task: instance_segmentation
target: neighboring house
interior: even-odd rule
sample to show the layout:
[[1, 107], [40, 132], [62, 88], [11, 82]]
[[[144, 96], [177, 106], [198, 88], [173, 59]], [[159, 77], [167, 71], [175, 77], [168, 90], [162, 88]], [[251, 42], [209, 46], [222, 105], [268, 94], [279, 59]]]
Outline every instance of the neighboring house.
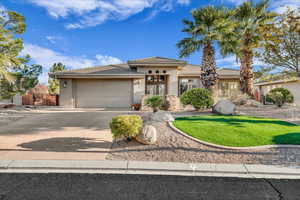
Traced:
[[[119, 108], [124, 107], [131, 107], [132, 104], [138, 103], [142, 103], [144, 98], [148, 95], [160, 95], [166, 97], [169, 102], [171, 110], [179, 109], [178, 97], [184, 92], [191, 88], [201, 88], [202, 86], [200, 79], [201, 67], [197, 65], [191, 65], [184, 61], [160, 57], [153, 57], [149, 58], [128, 61], [127, 63], [96, 67], [52, 73], [48, 74], [53, 78], [60, 79], [60, 105], [64, 107], [94, 108], [101, 107], [115, 107]], [[217, 86], [214, 89], [215, 99], [228, 98], [233, 95], [240, 93], [239, 76], [239, 71], [230, 69], [218, 69], [219, 79]]]
[[282, 80], [266, 82], [256, 83], [255, 86], [258, 91], [259, 94], [265, 96], [266, 96], [269, 91], [275, 88], [285, 88], [289, 90], [294, 96], [294, 101], [295, 105], [300, 106], [300, 78], [295, 78], [297, 79], [286, 80]]

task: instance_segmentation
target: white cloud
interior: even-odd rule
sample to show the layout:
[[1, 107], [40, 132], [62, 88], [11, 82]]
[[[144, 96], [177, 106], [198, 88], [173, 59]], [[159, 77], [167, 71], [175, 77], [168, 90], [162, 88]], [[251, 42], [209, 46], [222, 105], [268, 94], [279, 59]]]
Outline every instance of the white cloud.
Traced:
[[178, 3], [184, 5], [189, 5], [190, 4], [190, 0], [177, 0]]
[[62, 40], [62, 38], [58, 36], [54, 36], [48, 35], [50, 36], [46, 36], [46, 38], [50, 43], [54, 44], [61, 40]]
[[123, 20], [148, 8], [153, 8], [155, 13], [163, 11], [169, 11], [173, 9], [175, 5], [189, 5], [191, 0], [50, 0], [26, 0], [36, 5], [46, 8], [49, 14], [56, 18], [65, 18], [71, 15], [79, 17], [77, 21], [67, 24], [66, 27], [70, 29], [75, 29], [87, 27], [92, 27], [101, 24], [110, 19], [115, 20]]
[[[237, 60], [235, 56], [227, 56], [229, 57], [221, 58], [216, 60], [217, 66], [218, 67], [228, 68], [232, 68], [239, 69], [240, 67], [240, 62], [238, 61]], [[269, 65], [263, 62], [256, 58], [254, 58], [253, 62], [253, 66], [256, 67], [265, 67], [269, 66]]]
[[235, 56], [227, 56], [229, 57], [221, 58], [216, 60], [216, 63], [218, 67], [233, 68], [238, 68], [240, 66]]
[[300, 6], [300, 1], [298, 0], [273, 0], [273, 2], [271, 4], [271, 9], [276, 12], [281, 13], [285, 12], [287, 9], [288, 8], [295, 9]]
[[75, 69], [94, 66], [97, 66], [113, 64], [117, 64], [122, 62], [121, 60], [115, 57], [104, 55], [98, 54], [92, 59], [84, 57], [72, 56], [65, 55], [61, 53], [57, 52], [53, 50], [36, 45], [32, 44], [25, 44], [22, 54], [29, 54], [31, 57], [33, 62], [37, 64], [39, 64], [43, 66], [44, 72], [40, 78], [41, 81], [45, 83], [47, 80], [48, 76], [47, 72], [48, 72], [50, 68], [54, 63], [61, 62], [66, 65], [69, 69]]
[[0, 3], [0, 12], [5, 11], [7, 9], [2, 5]]

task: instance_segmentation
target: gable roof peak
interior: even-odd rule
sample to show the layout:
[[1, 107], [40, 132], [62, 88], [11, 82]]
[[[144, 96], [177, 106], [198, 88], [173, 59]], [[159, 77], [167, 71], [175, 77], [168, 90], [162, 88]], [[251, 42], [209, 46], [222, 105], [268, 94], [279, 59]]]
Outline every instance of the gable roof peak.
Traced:
[[149, 57], [140, 59], [130, 60], [128, 62], [129, 65], [134, 66], [141, 66], [160, 65], [164, 65], [169, 66], [167, 65], [173, 66], [177, 66], [186, 65], [187, 63], [186, 61], [175, 59], [162, 57], [156, 56], [154, 57]]

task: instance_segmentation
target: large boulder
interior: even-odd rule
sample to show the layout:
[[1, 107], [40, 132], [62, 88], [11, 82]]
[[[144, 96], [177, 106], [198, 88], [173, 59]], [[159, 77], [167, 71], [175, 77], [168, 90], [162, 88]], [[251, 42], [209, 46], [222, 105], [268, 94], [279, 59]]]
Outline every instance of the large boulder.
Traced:
[[151, 114], [150, 119], [150, 121], [163, 122], [171, 122], [175, 120], [171, 113], [166, 111], [162, 111], [160, 110], [156, 112]]
[[234, 105], [231, 101], [227, 100], [220, 100], [218, 103], [213, 106], [213, 112], [219, 114], [227, 115], [231, 115], [235, 114], [236, 108], [235, 103]]
[[143, 144], [147, 144], [147, 145], [151, 144], [155, 144], [157, 141], [157, 131], [155, 127], [150, 125], [145, 125], [143, 128], [142, 132], [137, 136], [135, 138], [137, 141]]

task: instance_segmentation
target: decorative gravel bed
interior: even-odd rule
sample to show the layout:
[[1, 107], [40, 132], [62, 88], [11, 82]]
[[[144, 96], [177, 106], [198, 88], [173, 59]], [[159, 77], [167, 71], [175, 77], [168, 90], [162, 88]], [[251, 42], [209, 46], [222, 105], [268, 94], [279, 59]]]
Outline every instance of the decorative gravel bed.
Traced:
[[[300, 148], [275, 148], [263, 150], [224, 150], [215, 148], [200, 144], [173, 131], [164, 123], [157, 123], [154, 124], [158, 131], [158, 143], [155, 145], [143, 145], [135, 141], [128, 142], [126, 141], [122, 141], [114, 142], [112, 146], [111, 152], [107, 155], [106, 159], [113, 160], [130, 160], [153, 161], [176, 162], [191, 162], [214, 163], [233, 163], [256, 164], [270, 164], [287, 165], [300, 166]], [[297, 122], [297, 118], [295, 116], [293, 121], [289, 115], [290, 110], [295, 108], [286, 107], [279, 109], [275, 109], [271, 106], [267, 106], [262, 108], [255, 108], [251, 107], [238, 109], [239, 114], [245, 114], [255, 116], [273, 117]], [[198, 111], [197, 113], [180, 113], [181, 116], [186, 115], [199, 115]], [[206, 115], [208, 113], [202, 113]]]

